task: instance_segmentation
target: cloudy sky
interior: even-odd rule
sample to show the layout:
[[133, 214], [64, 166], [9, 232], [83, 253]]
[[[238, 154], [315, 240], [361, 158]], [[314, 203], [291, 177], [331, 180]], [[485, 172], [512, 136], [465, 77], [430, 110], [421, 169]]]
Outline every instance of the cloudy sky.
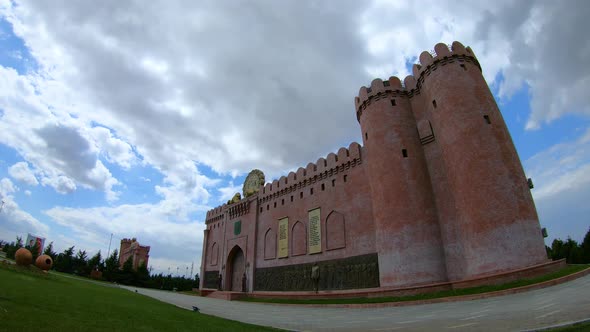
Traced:
[[503, 112], [527, 174], [535, 183], [534, 195], [542, 226], [548, 229], [550, 238], [571, 236], [579, 242], [590, 225], [590, 53], [589, 25], [590, 5], [589, 1], [494, 1], [493, 7], [486, 1], [199, 1], [0, 1], [0, 195], [5, 202], [0, 213], [0, 239], [9, 240], [31, 233], [45, 237], [61, 251], [69, 246], [106, 254], [111, 232], [115, 249], [122, 237], [137, 237], [141, 243], [151, 245], [150, 265], [157, 271], [184, 271], [193, 262], [199, 270], [205, 212], [240, 191], [245, 175], [253, 168], [264, 170], [268, 181], [361, 138], [352, 102], [360, 87], [376, 77], [405, 76], [421, 51], [433, 49], [435, 43], [458, 41], [471, 46], [481, 62], [485, 76]]

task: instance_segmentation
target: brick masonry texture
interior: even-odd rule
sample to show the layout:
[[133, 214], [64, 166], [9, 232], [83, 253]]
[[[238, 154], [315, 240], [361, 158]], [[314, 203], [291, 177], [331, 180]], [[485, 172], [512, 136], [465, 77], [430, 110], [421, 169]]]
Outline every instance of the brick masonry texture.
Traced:
[[150, 246], [141, 246], [134, 237], [133, 239], [123, 238], [120, 243], [119, 262], [121, 269], [126, 262], [131, 256], [132, 260], [132, 266], [135, 270], [143, 264], [147, 267], [149, 263], [149, 256]]
[[[209, 271], [220, 271], [223, 290], [242, 290], [242, 276], [246, 276], [247, 291], [254, 290], [256, 270], [292, 266], [308, 266], [316, 262], [334, 261], [334, 270], [361, 275], [366, 266], [337, 266], [353, 256], [378, 254], [379, 288], [404, 287], [466, 280], [517, 270], [548, 262], [535, 207], [520, 160], [499, 109], [482, 75], [480, 65], [472, 50], [455, 41], [451, 46], [440, 43], [435, 46], [435, 54], [422, 52], [412, 74], [402, 81], [394, 76], [387, 80], [375, 79], [369, 87], [362, 87], [353, 103], [363, 138], [362, 146], [355, 143], [262, 186], [257, 193], [236, 203], [222, 205], [207, 212], [204, 236], [201, 275]], [[309, 211], [320, 207], [321, 253], [309, 253]], [[287, 218], [288, 256], [279, 258], [279, 219]], [[307, 268], [291, 273], [288, 278], [312, 278]], [[284, 268], [275, 271], [292, 271]]]

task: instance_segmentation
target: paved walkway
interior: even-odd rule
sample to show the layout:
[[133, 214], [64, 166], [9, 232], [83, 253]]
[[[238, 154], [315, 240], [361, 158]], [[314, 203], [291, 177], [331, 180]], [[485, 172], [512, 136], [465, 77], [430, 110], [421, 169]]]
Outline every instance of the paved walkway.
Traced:
[[192, 296], [170, 292], [122, 286], [121, 287], [188, 309], [197, 306], [202, 313], [259, 325], [271, 326], [288, 330], [309, 331], [515, 331], [535, 329], [590, 318], [590, 275], [559, 285], [523, 293], [470, 301], [430, 304], [400, 307], [366, 308], [337, 308], [266, 304], [230, 301]]

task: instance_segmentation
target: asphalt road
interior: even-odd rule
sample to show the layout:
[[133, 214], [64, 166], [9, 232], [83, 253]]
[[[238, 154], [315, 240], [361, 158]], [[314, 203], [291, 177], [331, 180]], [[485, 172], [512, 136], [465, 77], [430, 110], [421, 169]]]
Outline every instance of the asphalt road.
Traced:
[[396, 307], [370, 308], [338, 308], [267, 304], [230, 301], [180, 294], [171, 292], [122, 286], [121, 287], [188, 309], [197, 306], [204, 313], [243, 322], [299, 331], [518, 331], [536, 329], [590, 318], [590, 275], [569, 282], [534, 291], [479, 300]]

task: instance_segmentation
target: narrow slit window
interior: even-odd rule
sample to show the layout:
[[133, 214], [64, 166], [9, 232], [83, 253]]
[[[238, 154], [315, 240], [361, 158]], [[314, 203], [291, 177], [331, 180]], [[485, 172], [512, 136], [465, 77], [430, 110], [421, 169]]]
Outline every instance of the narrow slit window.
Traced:
[[284, 205], [285, 201], [286, 200], [282, 199], [282, 204], [280, 205]]
[[464, 71], [467, 71], [465, 64], [460, 64], [460, 67], [462, 67]]
[[278, 203], [274, 202], [274, 208], [276, 208], [277, 204]]
[[333, 179], [332, 182], [332, 187], [336, 186], [335, 185], [335, 181], [337, 180]]
[[485, 121], [487, 124], [491, 124], [491, 123], [490, 119], [488, 115], [485, 115], [483, 116]]
[[313, 195], [313, 188], [310, 188], [310, 195]]
[[269, 209], [269, 204], [267, 204], [267, 212]]
[[300, 192], [300, 197], [302, 200], [303, 196], [303, 192]]
[[365, 140], [368, 140], [368, 134], [369, 133], [365, 132]]
[[343, 177], [343, 181], [346, 182], [347, 182], [347, 175], [344, 175]]
[[437, 108], [437, 105], [436, 100], [433, 100], [432, 103], [434, 108]]
[[321, 190], [324, 191], [325, 189], [325, 185], [323, 184], [321, 184]]
[[395, 99], [391, 99], [391, 104], [392, 106], [396, 106], [396, 100]]
[[408, 156], [407, 149], [402, 149], [402, 154], [404, 158], [407, 158]]
[[264, 212], [263, 211], [263, 208], [261, 206], [260, 208], [260, 213]]
[[294, 198], [292, 194], [290, 198], [291, 202], [293, 202]]

